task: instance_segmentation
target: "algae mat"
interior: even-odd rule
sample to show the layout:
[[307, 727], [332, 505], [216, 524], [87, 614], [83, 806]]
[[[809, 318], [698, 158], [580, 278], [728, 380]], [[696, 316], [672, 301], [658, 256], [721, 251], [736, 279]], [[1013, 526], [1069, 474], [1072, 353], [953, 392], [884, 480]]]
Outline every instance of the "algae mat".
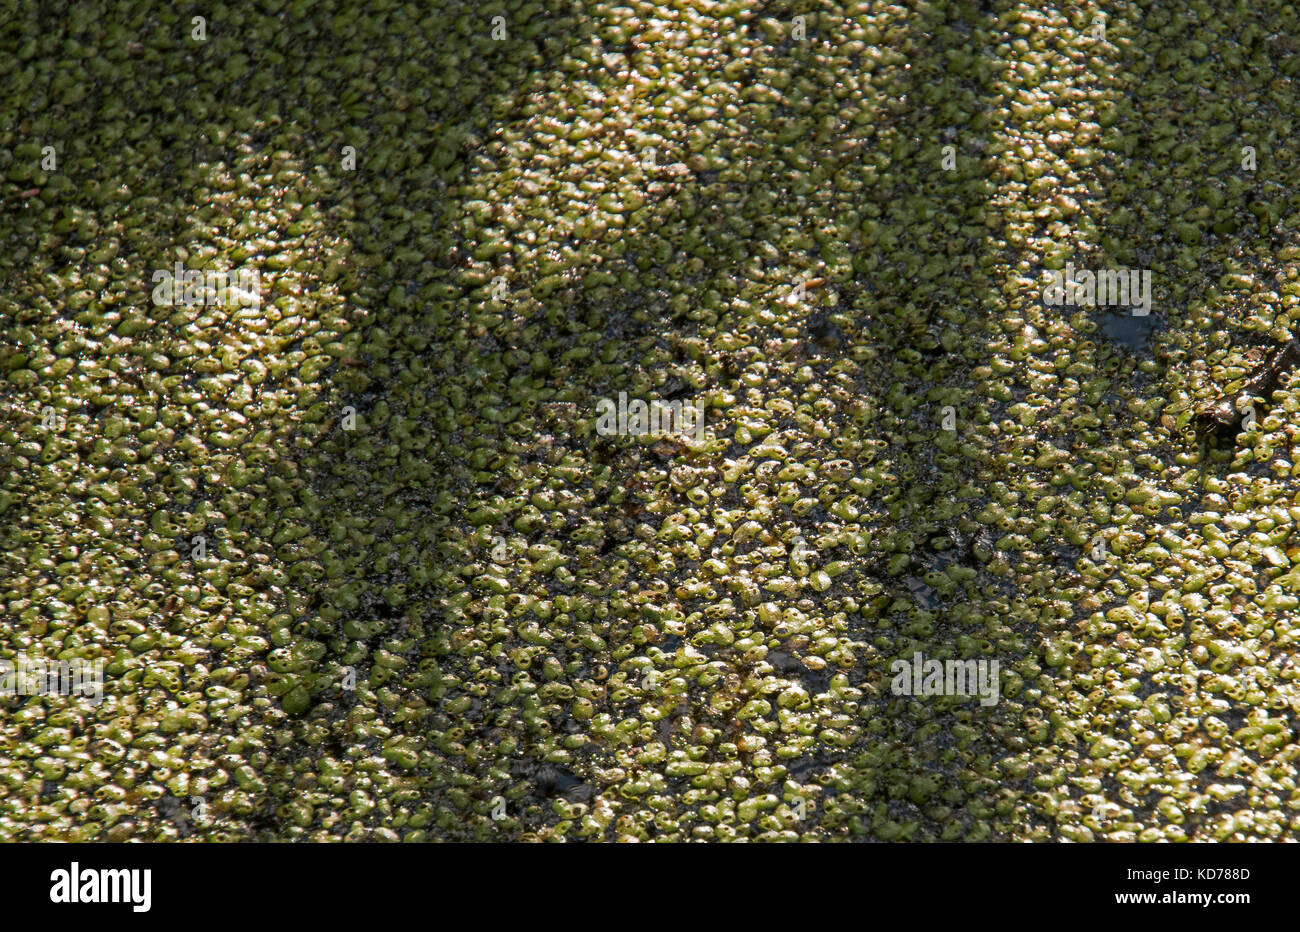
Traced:
[[[1300, 398], [1288, 372], [1226, 438], [1197, 435], [1197, 408], [1231, 396], [1300, 316], [1297, 10], [1289, 4], [828, 3], [269, 3], [184, 13], [132, 4], [49, 5], [0, 17], [0, 661], [0, 838], [96, 840], [1284, 840], [1296, 836], [1300, 466], [1292, 463]], [[643, 402], [702, 409], [701, 432], [630, 435]], [[1124, 299], [1052, 290], [1101, 270], [1132, 272]], [[31, 687], [31, 669], [91, 671], [98, 694]], [[622, 404], [623, 432], [600, 422], [605, 400]]]

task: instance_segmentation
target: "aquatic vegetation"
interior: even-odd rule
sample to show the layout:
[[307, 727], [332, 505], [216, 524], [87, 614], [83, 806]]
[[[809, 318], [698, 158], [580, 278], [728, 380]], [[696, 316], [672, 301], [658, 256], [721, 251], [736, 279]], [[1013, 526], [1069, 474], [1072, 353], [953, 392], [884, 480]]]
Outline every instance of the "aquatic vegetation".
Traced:
[[[0, 224], [8, 231], [0, 312], [0, 657], [104, 661], [103, 697], [0, 695], [0, 837], [84, 840], [1082, 840], [1279, 839], [1297, 834], [1295, 610], [1300, 603], [1295, 379], [1262, 348], [1292, 340], [1300, 307], [1293, 7], [1130, 4], [1059, 9], [1023, 4], [564, 3], [307, 5], [213, 6], [201, 40], [179, 12], [119, 3], [0, 22]], [[1151, 313], [1138, 326], [1105, 307], [1044, 304], [1042, 287], [1067, 266], [1149, 272]], [[699, 403], [703, 422], [688, 435], [602, 431], [598, 401], [622, 397]], [[997, 698], [890, 690], [893, 664], [919, 654], [949, 669], [997, 669]], [[260, 297], [154, 303], [152, 274], [178, 266], [214, 279], [243, 267], [260, 273]], [[1212, 443], [1197, 435], [1205, 410], [1250, 395], [1255, 417]]]

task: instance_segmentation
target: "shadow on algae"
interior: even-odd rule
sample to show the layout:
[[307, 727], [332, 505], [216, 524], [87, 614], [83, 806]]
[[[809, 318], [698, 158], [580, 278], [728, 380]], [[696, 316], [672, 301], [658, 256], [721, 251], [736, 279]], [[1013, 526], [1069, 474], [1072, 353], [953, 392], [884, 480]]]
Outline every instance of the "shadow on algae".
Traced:
[[[1024, 522], [987, 523], [999, 484], [1027, 492], [1057, 472], [1042, 443], [1076, 457], [1149, 427], [1125, 400], [1160, 390], [1195, 295], [1168, 290], [1180, 246], [1159, 232], [1184, 222], [1168, 198], [1133, 208], [1134, 185], [1167, 169], [1154, 100], [1130, 81], [1136, 64], [1185, 58], [1189, 40], [1129, 25], [1122, 57], [1113, 46], [1090, 59], [1083, 99], [1127, 133], [1115, 145], [1093, 132], [1078, 177], [1037, 184], [1009, 159], [1052, 126], [1008, 101], [1018, 52], [999, 3], [885, 11], [872, 19], [881, 46], [915, 53], [873, 72], [874, 100], [840, 98], [822, 55], [839, 43], [814, 16], [807, 42], [755, 43], [725, 76], [744, 89], [769, 65], [790, 77], [775, 104], [743, 95], [706, 142], [693, 134], [661, 140], [634, 235], [614, 228], [541, 244], [483, 236], [565, 208], [558, 187], [540, 204], [534, 182], [504, 171], [514, 139], [548, 101], [593, 89], [616, 98], [626, 77], [606, 59], [662, 64], [667, 52], [618, 34], [619, 8], [593, 2], [514, 20], [500, 43], [483, 28], [408, 19], [410, 7], [387, 9], [384, 33], [421, 36], [427, 53], [389, 61], [400, 46], [346, 42], [323, 75], [308, 67], [349, 5], [318, 4], [299, 17], [260, 17], [270, 31], [241, 37], [244, 65], [229, 85], [212, 76], [235, 66], [209, 48], [132, 59], [139, 82], [157, 82], [160, 109], [201, 101], [204, 137], [143, 132], [106, 157], [87, 133], [64, 159], [95, 159], [99, 187], [65, 192], [59, 204], [94, 213], [92, 190], [147, 179], [130, 167], [135, 150], [156, 162], [164, 194], [137, 226], [135, 273], [169, 266], [192, 224], [198, 183], [219, 211], [222, 173], [233, 164], [270, 177], [261, 210], [272, 222], [248, 260], [290, 238], [303, 262], [262, 271], [270, 305], [309, 318], [322, 296], [345, 323], [327, 345], [300, 329], [281, 353], [306, 345], [328, 363], [267, 373], [262, 392], [287, 399], [238, 457], [239, 485], [262, 492], [244, 520], [271, 537], [258, 546], [270, 585], [247, 603], [275, 660], [247, 659], [270, 699], [231, 727], [261, 729], [241, 765], [254, 802], [210, 837], [289, 838], [324, 822], [300, 801], [306, 787], [365, 785], [368, 802], [332, 820], [331, 834], [368, 839], [402, 812], [430, 838], [535, 838], [566, 834], [603, 792], [650, 837], [675, 837], [677, 823], [707, 824], [718, 796], [687, 802], [701, 769], [666, 763], [665, 754], [712, 734], [705, 763], [734, 759], [733, 779], [792, 804], [788, 780], [821, 788], [816, 807], [795, 830], [813, 835], [927, 839], [1059, 838], [1040, 791], [1072, 774], [1109, 799], [1123, 796], [1115, 775], [1089, 768], [1084, 740], [1034, 702], [1045, 694], [1068, 698], [1092, 669], [1077, 605], [1108, 581], [1080, 572], [1087, 542], [1106, 529], [1086, 513], [1034, 543], [1036, 561], [1018, 565]], [[824, 591], [750, 595], [740, 581], [711, 598], [674, 594], [702, 566], [653, 527], [697, 504], [681, 476], [734, 464], [770, 441], [735, 436], [751, 420], [714, 407], [704, 450], [595, 436], [596, 399], [680, 392], [747, 399], [785, 389], [767, 422], [792, 461], [845, 461], [880, 478], [858, 496], [858, 546], [812, 476], [801, 514], [784, 501], [732, 556], [830, 535], [829, 557], [848, 566]], [[1084, 216], [1053, 266], [1158, 263], [1154, 333], [1133, 335], [1108, 309], [1043, 309], [1037, 298], [1048, 265], [1017, 219], [1025, 202], [1051, 205], [1077, 195]], [[774, 668], [833, 723], [794, 757], [758, 765], [745, 685]], [[919, 652], [928, 658], [999, 659], [1005, 695], [997, 705], [890, 695], [890, 662]], [[1069, 400], [1026, 362], [1025, 342], [1071, 338], [1100, 326], [1102, 338], [1073, 344], [1071, 361], [1106, 372], [1109, 387]], [[666, 703], [638, 672], [695, 655], [728, 665], [729, 674], [687, 687], [661, 717], [623, 733], [616, 723]], [[805, 663], [815, 639], [782, 632], [758, 603], [814, 617], [844, 643], [843, 664]], [[714, 497], [710, 506], [741, 510], [801, 473], [749, 475]], [[178, 457], [176, 485], [192, 492], [185, 514], [202, 512], [204, 477]], [[768, 630], [741, 650], [718, 628], [758, 620]], [[393, 119], [430, 87], [439, 88], [427, 121]], [[91, 88], [79, 105], [86, 128], [114, 101]], [[161, 372], [192, 392], [202, 376], [179, 360]], [[584, 215], [598, 195], [569, 185], [569, 209]], [[534, 140], [532, 167], [565, 176]], [[1061, 244], [1056, 219], [1042, 219], [1032, 235]], [[838, 402], [819, 405], [807, 385], [836, 386]], [[675, 798], [670, 818], [656, 816], [645, 796]], [[356, 145], [357, 172], [341, 172], [337, 152]], [[631, 830], [614, 822], [580, 837], [612, 838]], [[772, 3], [762, 14], [787, 22], [796, 6]], [[561, 555], [568, 575], [529, 569]], [[957, 412], [955, 435], [939, 428], [946, 405]], [[66, 35], [60, 17], [25, 24]], [[788, 300], [797, 281], [813, 281], [802, 304]], [[143, 593], [162, 608], [177, 585]], [[956, 171], [940, 168], [948, 144], [959, 154]], [[514, 552], [504, 565], [491, 556], [503, 539]], [[1205, 230], [1209, 250], [1236, 235]], [[377, 61], [390, 67], [383, 87], [370, 80]], [[851, 214], [836, 193], [855, 184]], [[1183, 269], [1193, 282], [1222, 274]]]

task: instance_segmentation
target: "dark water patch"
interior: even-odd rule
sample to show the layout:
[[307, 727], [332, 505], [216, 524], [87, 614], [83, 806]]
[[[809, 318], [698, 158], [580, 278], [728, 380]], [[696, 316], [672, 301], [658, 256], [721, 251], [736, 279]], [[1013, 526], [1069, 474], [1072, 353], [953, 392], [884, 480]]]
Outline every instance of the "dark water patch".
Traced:
[[829, 690], [831, 675], [826, 672], [805, 669], [798, 674], [808, 694], [814, 696], [824, 694]]
[[1153, 333], [1165, 328], [1163, 320], [1157, 315], [1138, 316], [1126, 311], [1104, 311], [1100, 316], [1099, 322], [1101, 334], [1112, 343], [1124, 347], [1132, 354], [1140, 353], [1148, 344]]

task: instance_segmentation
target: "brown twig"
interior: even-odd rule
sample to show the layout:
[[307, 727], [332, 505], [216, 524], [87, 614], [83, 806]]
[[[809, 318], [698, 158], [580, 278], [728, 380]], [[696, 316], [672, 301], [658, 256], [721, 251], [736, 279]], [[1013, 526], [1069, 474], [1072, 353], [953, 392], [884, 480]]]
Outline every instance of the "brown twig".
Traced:
[[1255, 397], [1261, 397], [1268, 401], [1280, 385], [1284, 373], [1300, 364], [1300, 339], [1293, 339], [1276, 350], [1248, 376], [1240, 391], [1230, 397], [1225, 397], [1216, 403], [1202, 408], [1196, 416], [1200, 426], [1223, 437], [1235, 437], [1241, 430], [1246, 416], [1242, 410], [1248, 403], [1253, 405]]

